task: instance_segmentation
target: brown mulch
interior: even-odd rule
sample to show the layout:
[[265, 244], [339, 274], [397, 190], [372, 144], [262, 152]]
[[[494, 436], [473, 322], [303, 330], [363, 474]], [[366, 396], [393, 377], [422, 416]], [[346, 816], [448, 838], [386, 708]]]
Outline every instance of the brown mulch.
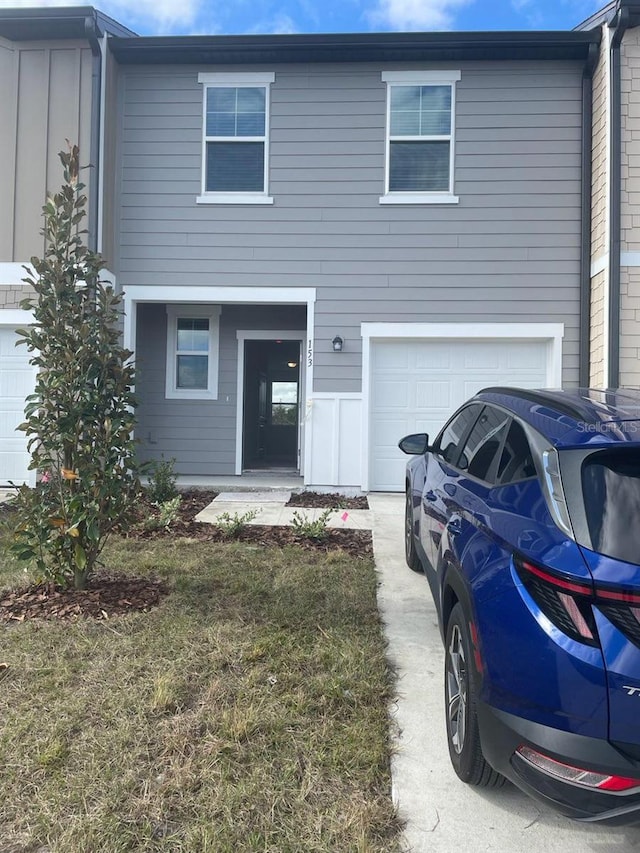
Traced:
[[294, 493], [286, 505], [292, 507], [323, 508], [329, 508], [359, 510], [369, 510], [367, 496], [347, 497], [339, 493], [329, 493], [325, 494], [311, 491], [302, 491], [304, 492]]
[[[91, 579], [87, 590], [64, 589], [52, 583], [42, 583], [16, 590], [0, 591], [0, 622], [21, 622], [28, 619], [51, 619], [72, 620], [82, 617], [103, 620], [134, 611], [147, 611], [156, 606], [169, 591], [167, 585], [156, 579], [130, 576], [113, 572], [98, 572]], [[299, 536], [291, 526], [244, 525], [233, 538], [216, 525], [197, 522], [193, 518], [216, 497], [216, 492], [200, 490], [181, 492], [182, 498], [177, 515], [168, 529], [147, 529], [144, 524], [150, 515], [158, 515], [158, 508], [143, 497], [137, 506], [125, 536], [135, 540], [184, 538], [213, 542], [235, 541], [258, 547], [294, 545], [308, 550], [324, 552], [341, 551], [355, 558], [373, 557], [372, 532], [347, 529], [326, 529], [324, 538], [314, 539]], [[304, 492], [294, 497], [303, 499], [304, 503], [289, 502], [289, 506], [367, 509], [366, 498], [345, 498], [341, 496]], [[343, 502], [338, 506], [335, 501], [337, 496]]]
[[113, 573], [96, 573], [86, 590], [64, 589], [54, 583], [42, 583], [33, 585], [25, 589], [11, 590], [0, 593], [0, 620], [21, 622], [27, 619], [51, 619], [74, 620], [80, 617], [86, 617], [102, 620], [134, 611], [147, 611], [158, 605], [162, 597], [168, 594], [168, 587], [162, 581], [151, 578], [142, 578]]

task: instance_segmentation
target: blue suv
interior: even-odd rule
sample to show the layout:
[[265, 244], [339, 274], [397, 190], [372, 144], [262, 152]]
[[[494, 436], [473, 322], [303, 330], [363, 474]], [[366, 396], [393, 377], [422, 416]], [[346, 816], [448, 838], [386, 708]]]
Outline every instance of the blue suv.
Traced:
[[398, 446], [412, 457], [406, 471], [406, 557], [409, 568], [426, 573], [436, 603], [445, 649], [445, 694], [448, 747], [453, 767], [462, 781], [479, 786], [500, 785], [506, 777], [531, 796], [578, 820], [618, 823], [640, 822], [640, 392], [625, 390], [536, 391], [488, 387], [455, 413], [431, 445], [426, 434], [407, 435]]

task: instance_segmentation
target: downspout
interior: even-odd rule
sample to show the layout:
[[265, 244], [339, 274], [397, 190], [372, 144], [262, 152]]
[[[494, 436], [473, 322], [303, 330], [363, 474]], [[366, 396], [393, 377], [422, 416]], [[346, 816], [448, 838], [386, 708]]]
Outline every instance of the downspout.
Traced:
[[92, 51], [92, 72], [91, 117], [89, 162], [90, 166], [88, 184], [89, 205], [88, 214], [88, 248], [92, 251], [97, 251], [98, 241], [99, 178], [100, 139], [101, 99], [102, 57], [97, 26], [95, 15], [85, 17], [85, 34]]
[[599, 45], [591, 44], [583, 70], [582, 81], [582, 141], [581, 164], [581, 238], [580, 261], [580, 301], [579, 310], [580, 314], [579, 385], [588, 388], [590, 371], [590, 341], [591, 241], [592, 193], [592, 152], [593, 74], [598, 61]]
[[621, 62], [620, 49], [623, 36], [630, 24], [630, 15], [628, 7], [621, 7], [616, 15], [610, 46], [610, 102], [611, 106], [610, 119], [610, 212], [609, 235], [609, 332], [608, 355], [608, 373], [606, 380], [609, 389], [618, 387], [620, 379], [620, 302], [621, 276], [620, 263], [621, 241], [620, 237], [621, 225], [621, 182], [622, 178], [621, 159]]

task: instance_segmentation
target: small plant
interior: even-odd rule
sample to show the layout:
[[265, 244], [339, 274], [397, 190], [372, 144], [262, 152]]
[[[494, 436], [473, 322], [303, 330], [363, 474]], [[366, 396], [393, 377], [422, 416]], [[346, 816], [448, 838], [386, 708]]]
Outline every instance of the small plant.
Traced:
[[223, 513], [217, 517], [216, 524], [226, 538], [236, 538], [248, 523], [257, 517], [259, 511], [256, 509], [248, 511], [241, 515], [236, 512], [232, 516], [227, 512]]
[[146, 519], [144, 523], [144, 529], [150, 531], [163, 529], [167, 531], [177, 518], [182, 499], [180, 495], [177, 495], [173, 498], [156, 504], [159, 510], [158, 515], [151, 516]]
[[176, 460], [173, 458], [166, 461], [163, 456], [160, 461], [151, 462], [147, 491], [148, 496], [152, 503], [159, 505], [175, 499], [178, 494], [176, 486], [177, 478], [174, 468]]
[[322, 512], [316, 520], [310, 520], [307, 515], [294, 510], [292, 521], [292, 525], [295, 532], [300, 537], [317, 541], [324, 541], [328, 535], [328, 521], [333, 511], [331, 507]]

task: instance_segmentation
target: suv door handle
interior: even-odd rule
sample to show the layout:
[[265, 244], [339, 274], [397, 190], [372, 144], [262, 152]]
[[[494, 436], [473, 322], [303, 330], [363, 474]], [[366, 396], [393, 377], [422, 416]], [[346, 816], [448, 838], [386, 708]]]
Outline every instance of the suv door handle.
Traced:
[[437, 494], [432, 490], [430, 490], [425, 493], [425, 498], [430, 501], [434, 503], [437, 499]]
[[457, 534], [461, 533], [462, 527], [460, 519], [452, 519], [447, 523], [446, 528], [449, 533], [453, 535], [457, 535]]

